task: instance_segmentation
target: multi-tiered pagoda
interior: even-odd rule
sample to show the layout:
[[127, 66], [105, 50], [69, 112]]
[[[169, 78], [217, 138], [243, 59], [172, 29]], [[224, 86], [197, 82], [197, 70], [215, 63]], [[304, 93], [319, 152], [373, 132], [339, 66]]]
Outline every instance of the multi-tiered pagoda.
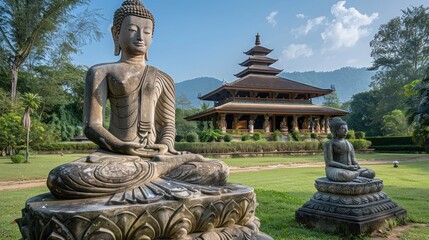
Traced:
[[345, 115], [349, 112], [341, 110], [312, 104], [312, 98], [318, 97], [332, 93], [333, 89], [323, 89], [276, 76], [283, 71], [270, 66], [278, 60], [266, 56], [273, 51], [260, 45], [260, 37], [257, 33], [254, 47], [244, 53], [250, 57], [239, 65], [247, 68], [234, 76], [239, 78], [233, 82], [225, 84], [209, 93], [198, 97], [202, 100], [214, 101], [214, 107], [186, 118], [190, 121], [213, 121], [217, 127], [223, 131], [238, 130], [244, 132], [264, 131], [269, 132], [276, 130], [284, 132], [291, 132], [296, 131], [305, 132], [328, 133], [329, 129], [328, 120], [332, 117]]

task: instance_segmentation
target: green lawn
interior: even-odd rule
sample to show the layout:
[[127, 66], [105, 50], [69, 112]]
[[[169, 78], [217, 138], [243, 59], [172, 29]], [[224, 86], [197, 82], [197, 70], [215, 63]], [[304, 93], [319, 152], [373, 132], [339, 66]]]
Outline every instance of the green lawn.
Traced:
[[0, 157], [0, 181], [23, 180], [42, 179], [47, 177], [50, 170], [57, 166], [67, 162], [69, 162], [88, 154], [66, 154], [62, 156], [58, 154], [53, 154], [49, 155], [29, 155], [29, 163], [14, 164], [9, 157]]
[[[314, 230], [308, 230], [294, 222], [294, 212], [307, 201], [308, 201], [315, 191], [314, 184], [315, 179], [324, 175], [324, 167], [314, 167], [310, 168], [282, 169], [254, 172], [231, 174], [229, 182], [240, 183], [256, 188], [259, 205], [256, 213], [262, 222], [261, 230], [269, 234], [275, 239], [340, 239], [339, 237]], [[429, 162], [401, 163], [400, 168], [394, 168], [389, 164], [375, 165], [369, 166], [377, 171], [377, 177], [383, 179], [385, 186], [383, 191], [402, 207], [407, 210], [410, 221], [420, 223], [429, 224], [429, 210], [428, 205], [429, 193], [428, 180]], [[24, 205], [26, 199], [49, 190], [44, 187], [30, 189], [0, 191], [0, 237], [5, 240], [18, 239], [20, 235], [17, 226], [10, 223], [21, 216], [20, 210]], [[416, 226], [403, 233], [401, 239], [427, 239], [429, 232], [428, 227]], [[243, 159], [244, 162], [252, 159]], [[37, 166], [34, 160], [34, 168]]]
[[[310, 156], [287, 156], [265, 157], [236, 158], [221, 159], [230, 166], [240, 167], [259, 166], [278, 164], [304, 163], [323, 162], [323, 155], [314, 155]], [[370, 154], [357, 154], [358, 162], [363, 160], [367, 161], [378, 160], [391, 160], [393, 159], [398, 160], [402, 160], [420, 158], [429, 158], [429, 154], [403, 154], [381, 153], [374, 153]]]
[[[88, 154], [66, 154], [63, 156], [57, 154], [51, 155], [30, 155], [29, 164], [13, 164], [9, 157], [0, 157], [0, 181], [9, 181], [16, 180], [18, 181], [36, 179], [42, 179], [46, 178], [50, 170], [57, 166], [74, 160]], [[319, 155], [313, 156], [287, 156], [240, 158], [221, 159], [230, 166], [239, 167], [262, 166], [278, 164], [306, 163], [323, 162], [323, 156]], [[395, 154], [375, 153], [373, 154], [357, 154], [358, 160], [372, 160], [409, 159], [425, 157], [429, 158], [429, 154]]]

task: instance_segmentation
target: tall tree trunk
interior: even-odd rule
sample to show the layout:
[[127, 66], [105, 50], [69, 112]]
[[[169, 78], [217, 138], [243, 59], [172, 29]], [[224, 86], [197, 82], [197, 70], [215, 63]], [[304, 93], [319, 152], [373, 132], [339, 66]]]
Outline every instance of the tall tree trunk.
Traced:
[[30, 128], [27, 129], [26, 140], [26, 156], [25, 163], [28, 163], [29, 162], [28, 157], [29, 159], [29, 143], [30, 137], [29, 139], [30, 135]]
[[18, 72], [19, 67], [14, 63], [13, 62], [10, 68], [11, 74], [11, 100], [14, 101], [16, 97], [17, 91]]

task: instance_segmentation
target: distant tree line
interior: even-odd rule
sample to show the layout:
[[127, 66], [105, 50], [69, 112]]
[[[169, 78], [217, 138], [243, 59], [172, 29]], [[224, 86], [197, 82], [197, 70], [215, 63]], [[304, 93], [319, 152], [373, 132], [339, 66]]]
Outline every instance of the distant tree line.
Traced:
[[351, 113], [345, 117], [351, 129], [366, 132], [368, 136], [392, 135], [409, 135], [413, 132], [415, 136], [426, 138], [428, 133], [421, 133], [429, 124], [429, 122], [423, 113], [429, 114], [429, 109], [425, 109], [421, 101], [428, 98], [429, 46], [429, 8], [422, 6], [417, 7], [410, 7], [402, 11], [402, 16], [396, 17], [385, 24], [381, 25], [370, 44], [373, 63], [369, 70], [378, 72], [372, 77], [371, 90], [353, 95], [351, 101], [341, 104], [335, 94], [326, 97], [323, 105], [346, 109]]

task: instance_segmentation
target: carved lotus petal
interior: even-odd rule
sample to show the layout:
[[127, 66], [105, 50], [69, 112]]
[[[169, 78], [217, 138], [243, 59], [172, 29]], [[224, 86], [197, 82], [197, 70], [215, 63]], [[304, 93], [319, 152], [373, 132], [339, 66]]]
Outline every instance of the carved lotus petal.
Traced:
[[109, 240], [117, 240], [122, 239], [122, 233], [119, 227], [113, 222], [107, 218], [101, 215], [96, 219], [95, 219], [87, 229], [84, 234], [82, 240], [94, 240], [98, 239]]
[[161, 227], [157, 219], [156, 219], [147, 211], [145, 211], [134, 223], [129, 232], [127, 239], [154, 239], [163, 235]]
[[229, 202], [228, 203], [225, 207], [222, 212], [222, 221], [221, 226], [224, 227], [229, 227], [234, 225], [238, 222], [240, 218], [240, 217], [244, 214], [239, 212], [240, 208], [238, 204], [233, 200]]
[[45, 226], [40, 237], [40, 239], [59, 240], [72, 240], [76, 239], [74, 237], [68, 228], [56, 218], [52, 217], [49, 222]]
[[185, 205], [182, 204], [174, 213], [171, 217], [168, 225], [166, 229], [166, 236], [167, 236], [174, 239], [185, 239], [186, 236], [193, 231], [196, 225], [196, 220], [193, 214], [187, 209]]
[[91, 224], [91, 220], [87, 218], [83, 217], [79, 215], [75, 215], [77, 216], [74, 216], [65, 221], [64, 225], [68, 226], [69, 229], [73, 234], [76, 239], [81, 239], [85, 231]]
[[254, 217], [256, 205], [256, 201], [255, 197], [251, 199], [244, 198], [240, 200], [239, 205], [240, 205], [243, 212], [243, 216], [242, 217], [237, 223], [239, 225], [244, 225], [247, 223]]
[[209, 231], [213, 230], [216, 226], [218, 226], [220, 219], [220, 213], [218, 209], [211, 203], [210, 204], [205, 210], [201, 216], [199, 223], [196, 229], [199, 231]]
[[121, 212], [112, 217], [112, 221], [116, 223], [119, 228], [120, 228], [123, 235], [127, 235], [126, 234], [130, 229], [137, 218], [137, 217], [134, 213], [127, 211], [123, 211], [125, 212]]

